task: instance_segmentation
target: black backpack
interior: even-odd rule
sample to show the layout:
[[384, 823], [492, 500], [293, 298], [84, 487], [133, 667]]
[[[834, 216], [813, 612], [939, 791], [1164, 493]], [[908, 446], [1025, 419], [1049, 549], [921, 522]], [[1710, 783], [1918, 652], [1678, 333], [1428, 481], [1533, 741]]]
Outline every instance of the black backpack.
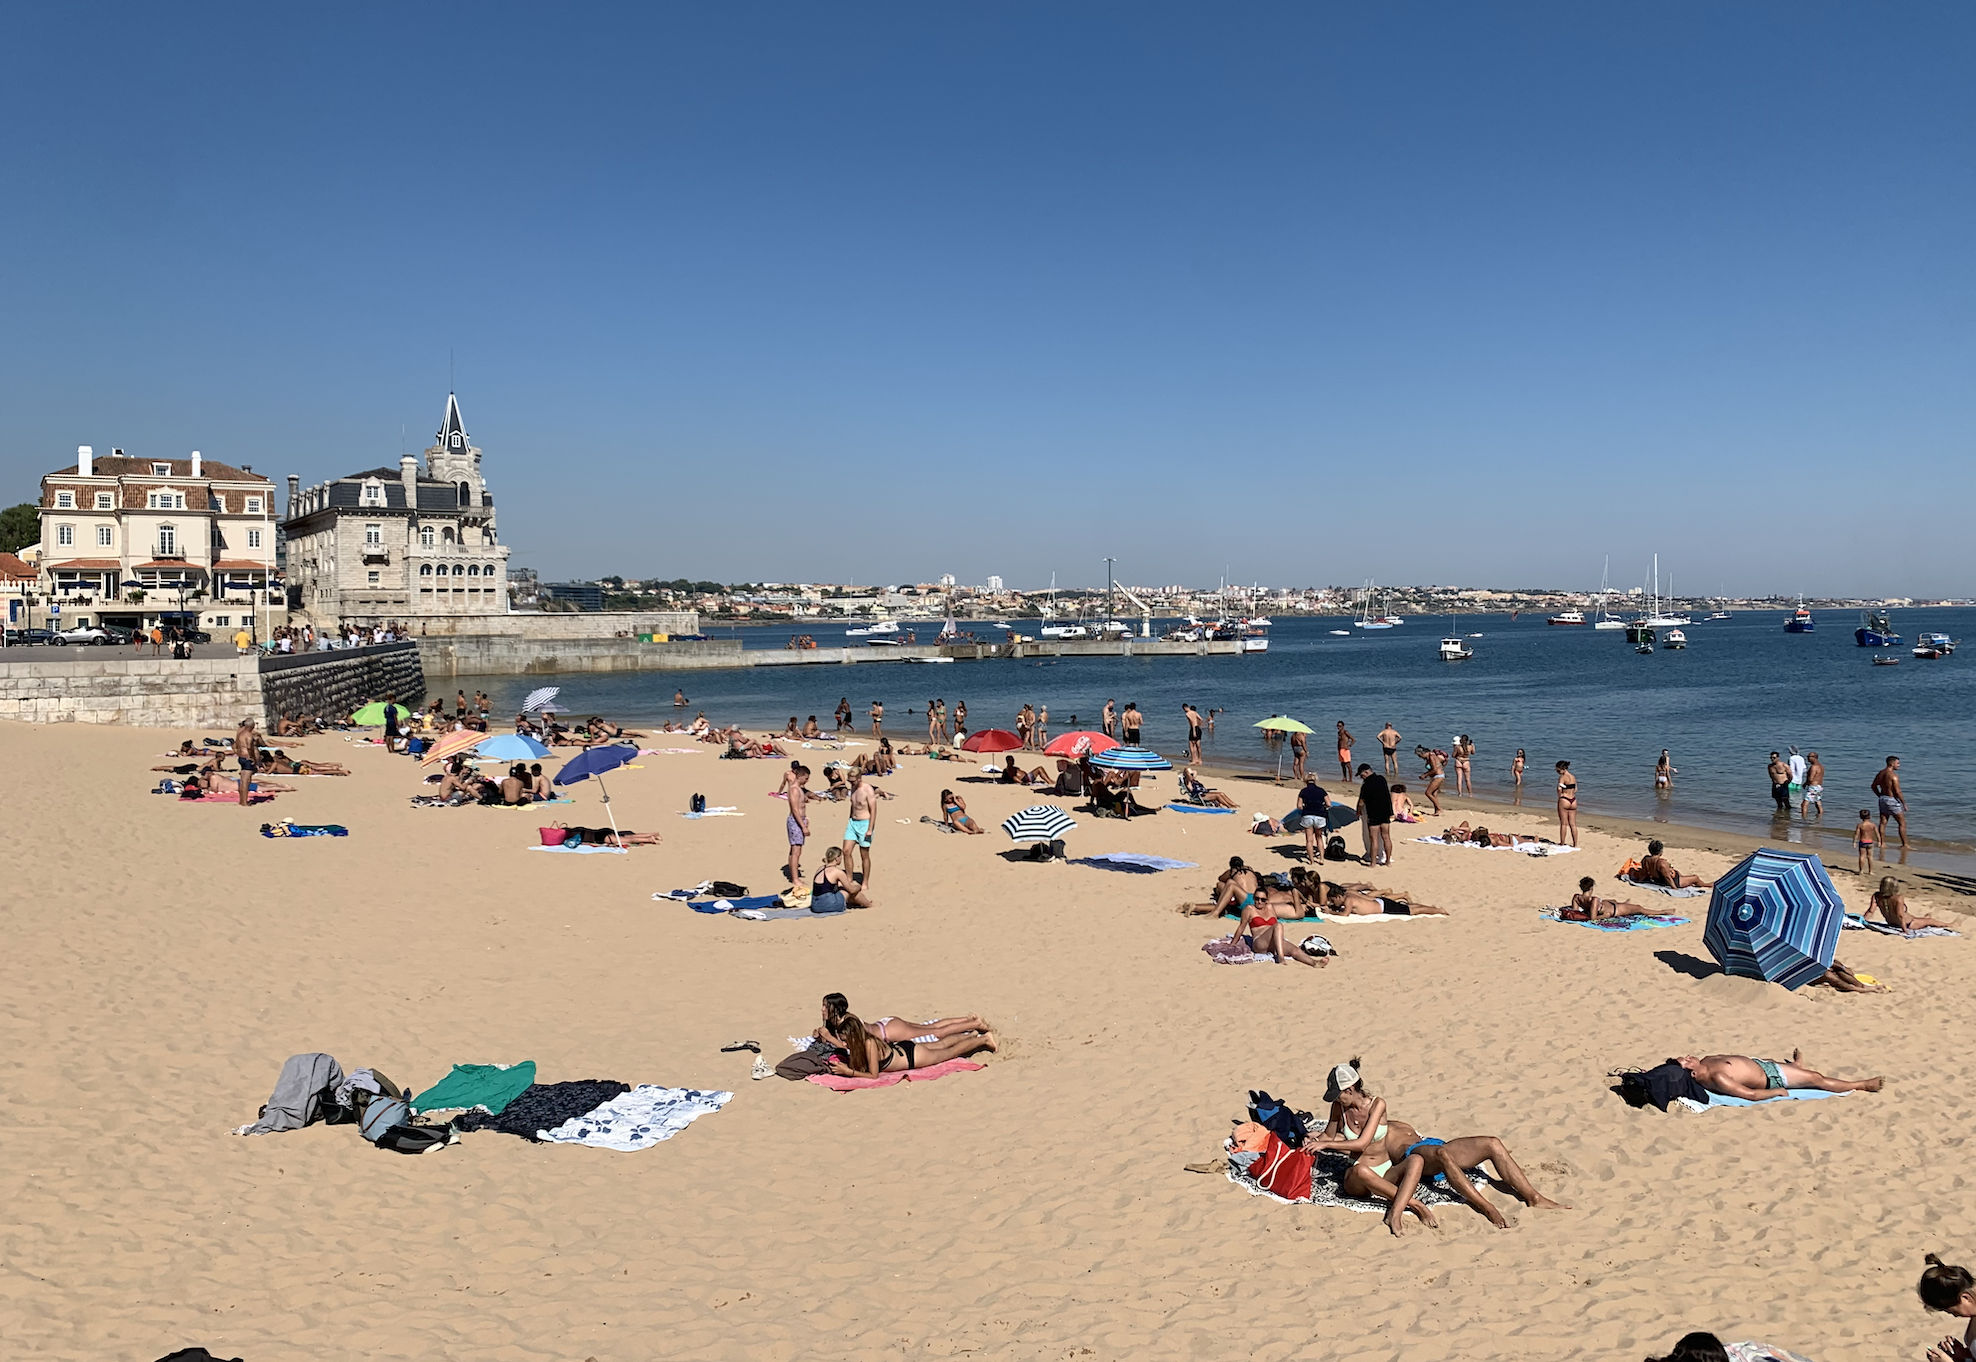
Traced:
[[1293, 1111], [1282, 1101], [1261, 1090], [1252, 1090], [1249, 1095], [1251, 1119], [1267, 1128], [1291, 1148], [1299, 1148], [1307, 1137], [1312, 1113]]
[[695, 813], [704, 813], [706, 809], [706, 797], [700, 793], [695, 793], [690, 797], [689, 806], [689, 811]]
[[1331, 861], [1344, 861], [1350, 859], [1346, 849], [1345, 839], [1341, 836], [1333, 835], [1327, 841], [1324, 852], [1324, 859]]

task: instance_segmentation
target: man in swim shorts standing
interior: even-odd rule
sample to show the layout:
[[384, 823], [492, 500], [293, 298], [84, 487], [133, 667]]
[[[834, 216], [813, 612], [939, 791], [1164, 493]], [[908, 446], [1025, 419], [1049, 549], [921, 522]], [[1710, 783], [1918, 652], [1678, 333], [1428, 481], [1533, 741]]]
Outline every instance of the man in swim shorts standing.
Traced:
[[1357, 769], [1360, 785], [1357, 806], [1361, 821], [1364, 846], [1364, 863], [1369, 866], [1391, 864], [1393, 853], [1391, 826], [1394, 810], [1393, 800], [1389, 784], [1383, 774], [1375, 773], [1369, 764], [1361, 763]]
[[1789, 802], [1791, 780], [1789, 767], [1778, 752], [1772, 750], [1767, 768], [1775, 810], [1778, 814], [1788, 817], [1790, 811]]
[[1139, 746], [1143, 717], [1135, 702], [1128, 702], [1121, 716], [1122, 742], [1129, 746]]
[[1822, 820], [1822, 792], [1825, 770], [1817, 752], [1813, 750], [1806, 755], [1806, 768], [1799, 811], [1801, 818], [1809, 820], [1809, 807], [1817, 805]]
[[871, 723], [871, 732], [874, 737], [880, 736], [882, 731], [883, 707], [882, 703], [875, 699], [871, 704], [869, 712]]
[[1896, 822], [1902, 850], [1907, 851], [1908, 841], [1905, 826], [1905, 803], [1898, 772], [1900, 763], [1899, 756], [1888, 756], [1882, 770], [1876, 774], [1871, 784], [1871, 790], [1877, 796], [1879, 820], [1878, 824], [1883, 861], [1887, 822], [1890, 817]]
[[1396, 776], [1400, 774], [1397, 758], [1397, 752], [1402, 736], [1389, 721], [1376, 736], [1384, 755], [1384, 771], [1387, 776]]
[[802, 887], [801, 858], [809, 830], [807, 815], [808, 792], [805, 785], [811, 773], [807, 767], [793, 761], [784, 781], [784, 788], [789, 804], [786, 820], [786, 829], [789, 845], [787, 872], [790, 884], [798, 890]]
[[849, 815], [842, 843], [843, 859], [847, 870], [852, 868], [854, 850], [861, 855], [861, 868], [853, 872], [855, 878], [868, 887], [870, 883], [872, 834], [877, 800], [876, 792], [863, 772], [855, 772], [852, 778]]
[[1185, 703], [1183, 707], [1183, 713], [1188, 725], [1189, 765], [1198, 765], [1202, 762], [1201, 751], [1201, 743], [1203, 735], [1203, 718], [1191, 703]]

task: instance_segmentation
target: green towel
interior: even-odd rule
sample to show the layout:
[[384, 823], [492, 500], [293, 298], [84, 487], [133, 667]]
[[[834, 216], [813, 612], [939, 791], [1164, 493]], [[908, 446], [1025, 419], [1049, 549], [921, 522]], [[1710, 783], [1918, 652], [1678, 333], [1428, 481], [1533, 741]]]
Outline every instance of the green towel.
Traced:
[[535, 1082], [536, 1066], [532, 1060], [513, 1065], [454, 1065], [450, 1074], [432, 1087], [417, 1094], [410, 1104], [414, 1112], [456, 1109], [477, 1109], [497, 1116], [527, 1088]]

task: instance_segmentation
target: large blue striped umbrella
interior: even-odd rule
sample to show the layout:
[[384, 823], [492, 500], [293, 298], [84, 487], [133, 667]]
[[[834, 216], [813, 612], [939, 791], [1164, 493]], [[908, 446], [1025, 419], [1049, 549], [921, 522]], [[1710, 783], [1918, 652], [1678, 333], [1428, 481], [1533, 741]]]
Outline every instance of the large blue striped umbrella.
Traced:
[[1006, 818], [1000, 826], [1015, 842], [1047, 842], [1060, 838], [1075, 828], [1076, 824], [1062, 809], [1052, 806], [1032, 806]]
[[1794, 989], [1816, 980], [1833, 962], [1844, 914], [1843, 904], [1818, 856], [1763, 848], [1746, 858], [1717, 880], [1711, 897], [1704, 939], [1707, 948], [1728, 974], [1766, 979]]
[[1114, 769], [1144, 771], [1171, 770], [1171, 763], [1157, 752], [1142, 746], [1129, 746], [1121, 745], [1093, 755], [1089, 759], [1094, 766]]

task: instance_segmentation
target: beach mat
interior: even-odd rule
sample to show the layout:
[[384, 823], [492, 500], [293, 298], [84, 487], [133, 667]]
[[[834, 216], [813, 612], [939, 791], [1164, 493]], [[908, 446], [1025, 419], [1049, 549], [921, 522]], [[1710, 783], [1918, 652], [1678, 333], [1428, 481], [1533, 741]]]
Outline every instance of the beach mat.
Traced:
[[[1386, 1202], [1347, 1196], [1338, 1190], [1353, 1161], [1352, 1156], [1332, 1151], [1317, 1154], [1312, 1171], [1312, 1194], [1307, 1202], [1292, 1202], [1269, 1191], [1250, 1178], [1236, 1164], [1230, 1163], [1226, 1171], [1227, 1179], [1252, 1194], [1288, 1204], [1311, 1204], [1343, 1208], [1358, 1212], [1385, 1215], [1390, 1208]], [[1463, 1204], [1460, 1198], [1436, 1183], [1423, 1181], [1414, 1196], [1425, 1205]], [[1489, 1189], [1493, 1183], [1477, 1170], [1467, 1170], [1471, 1181], [1478, 1189]]]
[[[741, 909], [764, 910], [779, 907], [781, 900], [779, 894], [740, 898], [724, 898], [715, 900], [685, 901], [693, 911], [705, 914], [727, 914]], [[806, 913], [808, 910], [789, 910]]]
[[1483, 847], [1467, 842], [1449, 842], [1440, 836], [1426, 836], [1413, 839], [1417, 843], [1486, 851], [1505, 851], [1537, 857], [1550, 856], [1577, 852], [1580, 848], [1549, 843], [1512, 847]]
[[347, 827], [333, 824], [323, 825], [302, 825], [284, 821], [279, 824], [263, 824], [260, 829], [261, 835], [270, 839], [296, 837], [345, 837], [349, 835]]
[[1197, 864], [1143, 853], [1115, 852], [1074, 859], [1069, 863], [1100, 869], [1141, 874], [1157, 873], [1168, 870], [1198, 868]]
[[1852, 1095], [1848, 1093], [1834, 1093], [1819, 1089], [1789, 1089], [1785, 1098], [1774, 1098], [1762, 1101], [1755, 1101], [1714, 1093], [1709, 1093], [1709, 1103], [1705, 1106], [1686, 1098], [1674, 1099], [1690, 1110], [1703, 1111], [1717, 1108], [1734, 1107], [1771, 1106], [1780, 1105], [1785, 1101], [1807, 1101]]
[[1581, 920], [1564, 918], [1556, 908], [1542, 911], [1539, 915], [1546, 920], [1575, 926], [1588, 927], [1605, 932], [1622, 932], [1648, 930], [1689, 924], [1691, 920], [1683, 917], [1656, 915], [1629, 915], [1625, 917], [1593, 920]]
[[811, 1074], [806, 1081], [840, 1092], [892, 1086], [904, 1081], [930, 1081], [953, 1074], [982, 1069], [985, 1065], [965, 1059], [955, 1058], [927, 1068], [882, 1074], [875, 1077], [846, 1077], [830, 1074]]
[[547, 846], [537, 845], [525, 848], [529, 851], [584, 855], [595, 854], [629, 854], [626, 848], [584, 844], [582, 845], [565, 845]]
[[1231, 815], [1239, 811], [1234, 809], [1171, 802], [1163, 806], [1168, 809], [1182, 813], [1218, 815]]
[[1936, 927], [1917, 928], [1904, 931], [1886, 923], [1869, 921], [1858, 915], [1846, 914], [1842, 926], [1848, 930], [1864, 930], [1911, 940], [1923, 937], [1954, 937], [1962, 935], [1951, 929]]

